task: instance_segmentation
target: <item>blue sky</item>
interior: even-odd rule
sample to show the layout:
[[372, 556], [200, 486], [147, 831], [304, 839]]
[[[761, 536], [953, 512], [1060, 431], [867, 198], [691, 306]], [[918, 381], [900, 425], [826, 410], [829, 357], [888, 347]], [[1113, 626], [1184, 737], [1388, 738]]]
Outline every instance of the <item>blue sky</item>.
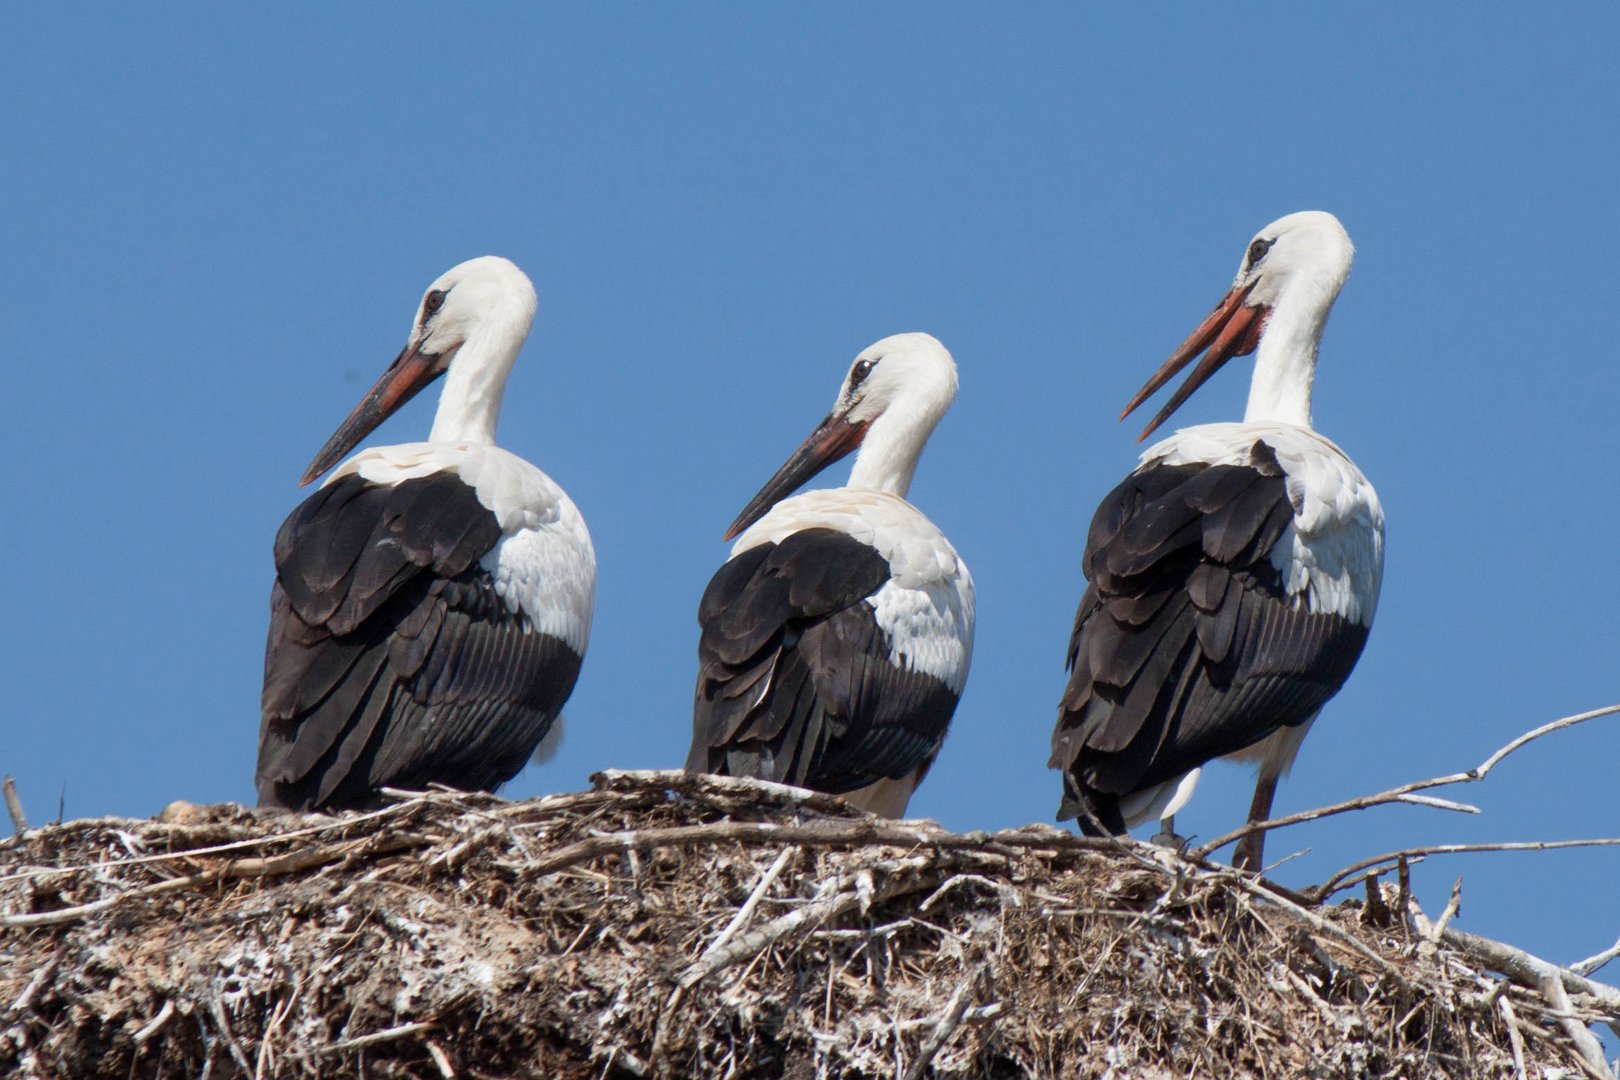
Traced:
[[[962, 391], [925, 454], [911, 498], [953, 538], [979, 585], [975, 667], [945, 751], [912, 808], [958, 829], [1051, 820], [1059, 781], [1044, 768], [1091, 510], [1134, 463], [1137, 425], [1113, 421], [1121, 405], [1222, 294], [1253, 231], [1294, 209], [1331, 209], [1358, 243], [1357, 264], [1327, 330], [1317, 387], [1316, 424], [1354, 457], [1379, 490], [1388, 516], [1388, 569], [1376, 625], [1358, 670], [1312, 732], [1277, 807], [1287, 812], [1470, 766], [1518, 732], [1564, 714], [1620, 701], [1615, 309], [1620, 167], [1620, 11], [1595, 5], [1545, 12], [1415, 5], [1362, 14], [1281, 5], [1132, 7], [393, 5], [299, 17], [286, 9], [33, 7], [9, 12], [0, 129], [9, 429], [0, 769], [16, 776], [32, 816], [154, 813], [169, 800], [250, 800], [272, 540], [309, 458], [402, 344], [424, 286], [460, 259], [496, 252], [521, 264], [538, 285], [541, 310], [507, 396], [500, 439], [559, 480], [586, 514], [601, 562], [596, 626], [559, 759], [509, 784], [512, 797], [580, 787], [598, 767], [678, 767], [688, 746], [698, 595], [726, 552], [722, 529], [825, 411], [852, 356], [880, 336], [927, 329], [955, 352]], [[1534, 745], [1458, 796], [1483, 808], [1479, 818], [1388, 808], [1274, 835], [1269, 856], [1309, 848], [1277, 876], [1304, 885], [1364, 856], [1416, 843], [1620, 835], [1620, 720], [1602, 720]], [[1465, 875], [1461, 925], [1568, 963], [1615, 941], [1620, 852], [1589, 851], [1433, 860], [1416, 877], [1431, 908]], [[1246, 771], [1212, 768], [1180, 827], [1208, 839], [1240, 821], [1251, 787]], [[1250, 367], [1235, 361], [1179, 412], [1183, 425], [1239, 416]], [[425, 437], [435, 396], [427, 393], [373, 437], [391, 443]]]

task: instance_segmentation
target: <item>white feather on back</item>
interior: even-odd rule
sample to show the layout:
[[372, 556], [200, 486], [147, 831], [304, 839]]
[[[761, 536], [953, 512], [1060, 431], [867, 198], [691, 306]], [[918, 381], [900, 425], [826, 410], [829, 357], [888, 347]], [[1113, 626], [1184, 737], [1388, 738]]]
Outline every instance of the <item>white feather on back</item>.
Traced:
[[1313, 611], [1340, 615], [1363, 626], [1370, 626], [1376, 611], [1382, 576], [1384, 516], [1375, 491], [1361, 471], [1332, 441], [1310, 429], [1279, 422], [1211, 423], [1184, 429], [1146, 450], [1141, 462], [1173, 465], [1197, 463], [1247, 465], [1253, 444], [1260, 439], [1272, 448], [1287, 477], [1287, 490], [1294, 509], [1294, 522], [1272, 551], [1272, 561], [1282, 575], [1285, 590]]
[[795, 532], [817, 527], [840, 531], [877, 551], [889, 563], [892, 577], [872, 599], [878, 625], [891, 637], [890, 661], [901, 668], [933, 675], [959, 695], [964, 688], [971, 660], [975, 615], [975, 593], [970, 573], [950, 542], [929, 519], [904, 499], [880, 491], [842, 488], [807, 492], [780, 502], [737, 539], [731, 557], [764, 543], [778, 543]]
[[586, 651], [594, 612], [595, 555], [585, 520], [566, 493], [540, 469], [514, 454], [489, 444], [456, 442], [423, 442], [372, 447], [357, 454], [335, 469], [325, 483], [353, 473], [372, 483], [389, 485], [442, 472], [452, 472], [474, 488], [480, 504], [492, 511], [503, 532], [501, 539], [479, 564], [493, 575], [496, 593], [515, 611], [523, 611], [535, 631], [558, 637], [580, 656]]

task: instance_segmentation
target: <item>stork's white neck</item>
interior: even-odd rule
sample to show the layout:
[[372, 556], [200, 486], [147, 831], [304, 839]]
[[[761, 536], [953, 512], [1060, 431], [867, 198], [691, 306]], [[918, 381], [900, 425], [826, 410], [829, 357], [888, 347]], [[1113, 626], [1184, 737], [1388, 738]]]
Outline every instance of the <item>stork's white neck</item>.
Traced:
[[435, 442], [494, 443], [507, 378], [525, 335], [492, 330], [473, 334], [458, 350], [448, 369], [429, 440]]
[[926, 441], [951, 401], [949, 396], [920, 395], [897, 401], [871, 422], [852, 469], [847, 487], [877, 490], [903, 498], [907, 495]]
[[[1331, 295], [1324, 304], [1319, 297], [1307, 298], [1296, 294], [1280, 297], [1265, 325], [1257, 351], [1250, 391], [1244, 418], [1246, 422], [1279, 421], [1310, 429], [1312, 425], [1312, 391], [1320, 342], [1332, 301]], [[1301, 302], [1313, 298], [1315, 303]]]

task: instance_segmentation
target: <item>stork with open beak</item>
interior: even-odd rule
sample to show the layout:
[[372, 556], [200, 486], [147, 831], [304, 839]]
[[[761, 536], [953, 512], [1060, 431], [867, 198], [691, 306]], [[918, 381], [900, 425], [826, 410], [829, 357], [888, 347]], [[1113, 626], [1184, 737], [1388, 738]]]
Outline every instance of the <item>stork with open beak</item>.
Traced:
[[[1271, 223], [1250, 241], [1231, 290], [1128, 404], [1121, 420], [1202, 353], [1204, 358], [1141, 434], [1144, 440], [1229, 359], [1253, 352], [1257, 357], [1244, 421], [1186, 428], [1146, 450], [1139, 465], [1098, 507], [1088, 535], [1082, 568], [1089, 584], [1080, 602], [1068, 655], [1071, 674], [1059, 708], [1050, 765], [1062, 770], [1065, 791], [1059, 817], [1077, 817], [1086, 833], [1111, 833], [1159, 817], [1163, 835], [1173, 836], [1173, 815], [1191, 798], [1202, 764], [1220, 756], [1259, 762], [1250, 822], [1268, 818], [1278, 779], [1288, 770], [1320, 708], [1343, 686], [1365, 645], [1378, 600], [1383, 564], [1383, 513], [1374, 490], [1352, 461], [1311, 426], [1311, 394], [1322, 328], [1352, 265], [1353, 245], [1337, 219], [1325, 212], [1301, 212]], [[1262, 868], [1263, 832], [1241, 841], [1233, 863], [1256, 872]]]
[[277, 534], [256, 780], [261, 805], [296, 810], [332, 810], [371, 805], [381, 787], [422, 788], [434, 782], [468, 790], [492, 790], [518, 772], [551, 728], [575, 684], [589, 637], [594, 602], [595, 556], [584, 521], [567, 494], [535, 466], [493, 444], [504, 386], [537, 310], [534, 288], [522, 271], [504, 258], [482, 257], [460, 264], [436, 280], [422, 297], [406, 347], [312, 461], [300, 485], [316, 479], [422, 388], [446, 377], [429, 441], [369, 448], [340, 464], [322, 486], [291, 513]]
[[[926, 440], [955, 397], [958, 373], [950, 353], [930, 334], [910, 333], [882, 339], [856, 356], [829, 415], [744, 509], [725, 535], [738, 538], [730, 558], [711, 579], [700, 604], [699, 668], [688, 770], [761, 778], [842, 795], [851, 803], [882, 816], [899, 817], [938, 753], [967, 678], [973, 642], [974, 590], [969, 572], [945, 536], [905, 498]], [[848, 486], [786, 497], [822, 469], [858, 448]]]

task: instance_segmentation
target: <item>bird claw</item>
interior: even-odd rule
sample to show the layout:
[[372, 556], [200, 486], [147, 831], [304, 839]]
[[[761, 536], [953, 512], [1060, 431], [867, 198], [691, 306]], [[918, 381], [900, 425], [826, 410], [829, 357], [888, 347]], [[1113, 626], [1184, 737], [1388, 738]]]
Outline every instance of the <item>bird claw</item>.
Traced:
[[1191, 838], [1183, 837], [1169, 829], [1162, 829], [1150, 838], [1150, 842], [1157, 846], [1173, 849], [1179, 854], [1184, 856], [1191, 842]]

